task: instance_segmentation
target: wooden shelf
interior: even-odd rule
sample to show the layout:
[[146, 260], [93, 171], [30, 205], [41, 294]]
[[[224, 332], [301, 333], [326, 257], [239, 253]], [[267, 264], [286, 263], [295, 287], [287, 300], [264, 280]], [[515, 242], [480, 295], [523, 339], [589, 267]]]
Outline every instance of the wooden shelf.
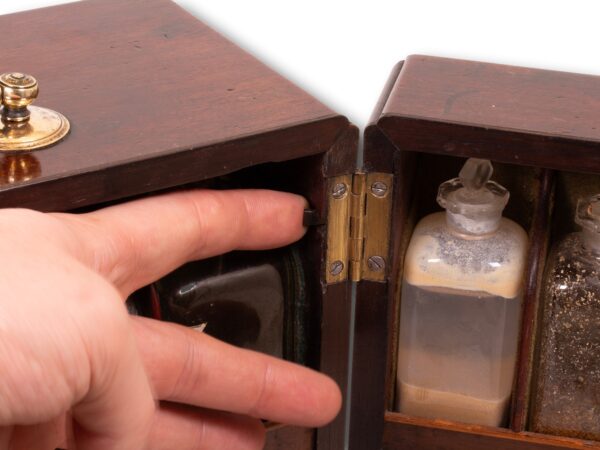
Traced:
[[598, 442], [550, 436], [527, 432], [515, 432], [507, 429], [464, 424], [440, 420], [433, 420], [411, 417], [396, 412], [386, 412], [385, 417], [383, 444], [383, 450], [431, 450], [435, 449], [454, 450], [542, 450], [565, 449], [600, 449], [600, 443]]

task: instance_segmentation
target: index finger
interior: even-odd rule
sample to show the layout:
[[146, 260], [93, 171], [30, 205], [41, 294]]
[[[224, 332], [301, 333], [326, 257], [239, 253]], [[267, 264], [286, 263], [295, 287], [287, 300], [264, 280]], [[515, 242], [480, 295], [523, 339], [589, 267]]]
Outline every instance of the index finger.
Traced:
[[77, 240], [78, 258], [110, 280], [126, 295], [141, 287], [154, 281], [189, 261], [210, 257], [236, 249], [244, 250], [276, 248], [297, 241], [304, 233], [302, 215], [307, 203], [305, 199], [293, 194], [264, 190], [234, 190], [226, 191], [197, 190], [169, 194], [133, 201], [82, 215], [56, 214], [71, 230], [73, 238]]

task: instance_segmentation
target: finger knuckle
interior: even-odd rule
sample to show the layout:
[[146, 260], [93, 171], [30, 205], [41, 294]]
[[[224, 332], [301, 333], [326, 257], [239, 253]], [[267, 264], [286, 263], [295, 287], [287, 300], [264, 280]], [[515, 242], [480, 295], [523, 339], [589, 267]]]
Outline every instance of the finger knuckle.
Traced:
[[248, 410], [248, 414], [253, 417], [260, 417], [262, 413], [268, 406], [273, 388], [275, 371], [272, 363], [267, 360], [263, 368], [260, 372], [262, 375], [259, 382], [257, 383], [258, 387], [256, 391], [256, 395]]
[[202, 191], [202, 196], [192, 195], [187, 197], [191, 204], [190, 208], [193, 212], [194, 228], [199, 239], [196, 250], [201, 252], [212, 243], [219, 242], [223, 248], [234, 247], [244, 233], [248, 219], [248, 212], [244, 202], [230, 193], [211, 191]]
[[[136, 271], [139, 267], [143, 249], [153, 245], [150, 241], [141, 245], [126, 227], [110, 226], [107, 233], [107, 224], [96, 217], [90, 216], [85, 219], [84, 224], [87, 232], [83, 236], [87, 241], [83, 247], [88, 250], [87, 261], [93, 270], [104, 275], [118, 285], [127, 274]], [[102, 240], [96, 238], [97, 246], [92, 241], [96, 236], [102, 236]]]
[[206, 382], [206, 376], [203, 364], [203, 360], [198, 341], [191, 336], [186, 330], [180, 330], [182, 335], [179, 367], [172, 386], [172, 391], [169, 398], [181, 399], [185, 399], [188, 393], [198, 391]]

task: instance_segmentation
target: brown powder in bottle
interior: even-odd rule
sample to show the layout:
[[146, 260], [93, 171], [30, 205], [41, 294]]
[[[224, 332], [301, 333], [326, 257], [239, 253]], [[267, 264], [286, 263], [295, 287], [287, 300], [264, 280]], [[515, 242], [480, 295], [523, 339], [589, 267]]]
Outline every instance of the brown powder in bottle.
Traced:
[[600, 260], [584, 249], [580, 233], [568, 236], [559, 247], [551, 259], [546, 276], [545, 302], [537, 388], [534, 401], [532, 427], [538, 432], [600, 441]]

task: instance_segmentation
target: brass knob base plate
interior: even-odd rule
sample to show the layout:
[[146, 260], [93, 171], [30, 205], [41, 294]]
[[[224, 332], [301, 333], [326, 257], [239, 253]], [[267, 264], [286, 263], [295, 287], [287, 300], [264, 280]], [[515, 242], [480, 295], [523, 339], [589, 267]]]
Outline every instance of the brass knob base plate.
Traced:
[[65, 137], [69, 132], [70, 128], [70, 124], [67, 118], [58, 112], [45, 108], [34, 106], [28, 106], [31, 114], [28, 121], [23, 123], [16, 123], [0, 122], [0, 151], [4, 152], [27, 151], [35, 150], [47, 147], [56, 143]]

